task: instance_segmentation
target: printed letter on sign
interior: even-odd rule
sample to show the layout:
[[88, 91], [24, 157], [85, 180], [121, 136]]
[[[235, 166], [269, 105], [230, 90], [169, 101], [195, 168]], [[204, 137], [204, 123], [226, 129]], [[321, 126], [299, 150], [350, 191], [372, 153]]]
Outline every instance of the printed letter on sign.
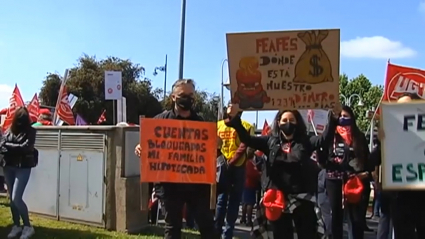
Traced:
[[150, 119], [142, 118], [140, 124], [140, 143], [142, 150], [140, 161], [141, 182], [161, 182], [184, 183], [193, 183], [212, 184], [216, 182], [216, 145], [217, 135], [215, 123], [161, 119]]

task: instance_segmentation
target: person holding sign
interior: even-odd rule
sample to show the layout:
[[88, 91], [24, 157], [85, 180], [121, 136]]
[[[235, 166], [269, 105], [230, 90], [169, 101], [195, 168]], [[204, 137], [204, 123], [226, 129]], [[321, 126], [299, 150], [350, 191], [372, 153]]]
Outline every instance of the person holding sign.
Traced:
[[[218, 194], [215, 221], [215, 227], [218, 233], [223, 233], [223, 239], [229, 239], [233, 238], [233, 232], [239, 213], [239, 207], [241, 202], [244, 189], [245, 176], [246, 172], [245, 167], [245, 163], [247, 156], [247, 148], [240, 140], [237, 133], [233, 128], [227, 126], [222, 119], [221, 121], [217, 122], [217, 132], [218, 136], [223, 142], [221, 150], [223, 156], [226, 160], [227, 169], [225, 174], [222, 178], [227, 187], [222, 193]], [[249, 123], [245, 121], [241, 121], [244, 128], [250, 135], [254, 135], [254, 127]], [[227, 108], [231, 111], [233, 106], [230, 102]], [[224, 219], [226, 218], [225, 230], [223, 232]], [[243, 112], [238, 112], [239, 118]]]
[[316, 200], [319, 169], [317, 163], [310, 158], [314, 150], [321, 148], [329, 148], [335, 133], [337, 121], [333, 114], [329, 114], [329, 124], [321, 136], [308, 136], [306, 124], [298, 110], [280, 110], [275, 117], [271, 134], [266, 136], [251, 136], [244, 128], [239, 117], [236, 112], [230, 112], [226, 124], [235, 129], [239, 136], [240, 140], [248, 146], [262, 151], [268, 157], [263, 166], [263, 176], [262, 181], [265, 191], [261, 207], [257, 209], [257, 214], [253, 229], [253, 236], [260, 238], [268, 237], [279, 238], [296, 238], [301, 239], [324, 238], [324, 224]]
[[[397, 239], [420, 239], [425, 238], [425, 191], [422, 190], [418, 191], [410, 191], [406, 190], [404, 191], [397, 191], [392, 193], [391, 198], [390, 215], [393, 223], [394, 231], [394, 238]], [[423, 100], [416, 93], [405, 93], [398, 99], [397, 103], [408, 103], [417, 100]], [[383, 130], [380, 130], [378, 135], [381, 140], [385, 137]], [[405, 160], [400, 159], [400, 163]], [[404, 141], [409, 139], [400, 139]], [[399, 126], [403, 128], [403, 125]]]
[[[367, 142], [365, 136], [356, 125], [355, 115], [350, 107], [344, 106], [339, 116], [339, 124], [336, 129], [335, 137], [327, 149], [329, 157], [319, 163], [326, 169], [326, 188], [332, 212], [332, 235], [334, 239], [343, 239], [343, 230], [344, 208], [347, 213], [350, 238], [355, 239], [364, 239], [364, 226], [365, 222], [364, 207], [364, 199], [363, 201], [365, 187], [370, 187], [369, 181], [363, 182], [370, 174], [369, 172], [374, 170], [367, 163], [369, 156], [369, 151]], [[353, 193], [348, 192], [348, 185], [355, 185]]]
[[[214, 228], [213, 214], [210, 210], [210, 184], [180, 183], [172, 183], [164, 182], [155, 185], [155, 190], [156, 196], [162, 201], [165, 211], [165, 233], [164, 238], [169, 239], [180, 239], [181, 237], [183, 207], [185, 203], [194, 212], [195, 220], [198, 226], [202, 238], [209, 239], [213, 239], [217, 238]], [[173, 109], [162, 113], [156, 116], [155, 119], [170, 119], [184, 121], [203, 121], [203, 119], [191, 109], [194, 103], [195, 85], [194, 81], [189, 79], [179, 79], [173, 84], [171, 97], [173, 102]], [[140, 157], [142, 150], [147, 150], [149, 149], [143, 148], [138, 144], [135, 149], [135, 153]], [[189, 128], [182, 128], [182, 132], [188, 130], [188, 135], [193, 135], [188, 137], [196, 137], [197, 133], [192, 134]], [[152, 167], [152, 165], [143, 162], [144, 158], [140, 158], [142, 167]], [[189, 166], [179, 167], [175, 170], [189, 170]], [[214, 162], [209, 170], [215, 175]], [[211, 147], [215, 155], [215, 140], [214, 145]], [[172, 134], [174, 131], [169, 133], [169, 140], [171, 140]], [[166, 165], [165, 163], [153, 166], [159, 166]], [[212, 133], [215, 139], [215, 132], [213, 129]], [[188, 160], [185, 161], [189, 164], [192, 159]], [[188, 124], [182, 122], [182, 126]], [[165, 131], [160, 134], [168, 134]], [[207, 159], [215, 161], [215, 158]], [[169, 174], [175, 172], [169, 171]]]

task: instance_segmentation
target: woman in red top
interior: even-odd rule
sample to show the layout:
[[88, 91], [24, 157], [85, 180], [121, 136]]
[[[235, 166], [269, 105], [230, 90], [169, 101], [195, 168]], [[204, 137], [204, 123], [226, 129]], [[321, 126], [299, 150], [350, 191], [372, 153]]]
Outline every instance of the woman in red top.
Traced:
[[256, 193], [258, 186], [260, 182], [260, 173], [257, 169], [255, 165], [254, 158], [255, 157], [254, 153], [254, 149], [248, 148], [247, 152], [246, 171], [246, 175], [245, 186], [243, 194], [242, 217], [240, 223], [245, 224], [252, 227], [252, 220], [253, 208], [256, 202]]

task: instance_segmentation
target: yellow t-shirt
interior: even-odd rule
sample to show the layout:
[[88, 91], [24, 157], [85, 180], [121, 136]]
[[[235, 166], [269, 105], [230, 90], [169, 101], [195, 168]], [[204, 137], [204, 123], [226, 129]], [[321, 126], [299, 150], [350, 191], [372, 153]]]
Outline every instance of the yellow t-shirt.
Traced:
[[[221, 151], [223, 155], [227, 160], [231, 160], [235, 154], [241, 142], [240, 141], [239, 137], [237, 135], [236, 130], [230, 127], [226, 126], [223, 120], [217, 122], [217, 134], [222, 140], [222, 146]], [[250, 135], [255, 135], [255, 131], [253, 126], [249, 123], [243, 120], [242, 119], [242, 124], [247, 131], [248, 131]], [[235, 164], [235, 166], [239, 166], [243, 164], [246, 158], [246, 155], [243, 155]]]

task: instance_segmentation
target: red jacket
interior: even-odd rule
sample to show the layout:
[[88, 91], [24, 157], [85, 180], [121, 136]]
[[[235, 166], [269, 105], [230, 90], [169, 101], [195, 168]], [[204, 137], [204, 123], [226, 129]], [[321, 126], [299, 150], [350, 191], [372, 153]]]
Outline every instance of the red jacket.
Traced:
[[246, 165], [246, 173], [245, 188], [249, 188], [254, 189], [252, 188], [257, 188], [260, 181], [261, 174], [260, 173], [257, 169], [253, 161], [251, 160], [247, 160]]

